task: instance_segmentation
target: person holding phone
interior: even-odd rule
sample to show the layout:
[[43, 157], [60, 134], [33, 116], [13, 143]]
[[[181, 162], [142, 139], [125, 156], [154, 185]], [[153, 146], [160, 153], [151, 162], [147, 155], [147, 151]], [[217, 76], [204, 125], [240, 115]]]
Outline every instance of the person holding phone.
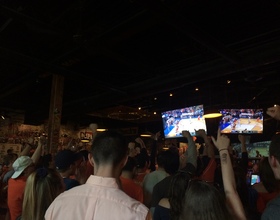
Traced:
[[259, 183], [260, 183], [260, 176], [257, 174], [252, 174], [251, 177], [251, 185], [253, 185]]

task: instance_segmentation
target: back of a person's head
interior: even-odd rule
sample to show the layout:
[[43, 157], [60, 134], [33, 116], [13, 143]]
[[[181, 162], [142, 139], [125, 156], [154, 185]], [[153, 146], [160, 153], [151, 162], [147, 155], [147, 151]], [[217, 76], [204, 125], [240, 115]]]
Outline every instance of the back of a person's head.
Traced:
[[12, 164], [18, 157], [18, 155], [14, 153], [10, 153], [10, 154], [5, 155], [3, 159], [3, 164], [6, 166], [8, 166]]
[[167, 151], [162, 151], [158, 153], [157, 160], [158, 166], [163, 167], [166, 172], [171, 175], [172, 175], [178, 171], [180, 163], [179, 154], [179, 153], [173, 150], [165, 150]]
[[[134, 141], [134, 148], [136, 149], [137, 147], [137, 152], [139, 153], [140, 153], [141, 149], [142, 148], [140, 143]], [[138, 151], [139, 151], [139, 152], [138, 152]]]
[[84, 149], [84, 150], [79, 151], [78, 153], [80, 156], [84, 161], [88, 161], [88, 157], [89, 151]]
[[137, 166], [137, 162], [135, 158], [133, 157], [131, 157], [129, 156], [125, 165], [122, 170], [123, 171], [128, 171], [133, 172], [133, 171], [136, 167]]
[[165, 152], [167, 151], [163, 150], [161, 151], [159, 151], [157, 155], [157, 163], [158, 167], [164, 167], [165, 159], [165, 155], [166, 153]]
[[42, 162], [42, 166], [48, 168], [50, 168], [52, 161], [53, 163], [53, 158], [52, 154], [48, 153], [50, 154], [45, 154], [42, 159], [43, 161]]
[[118, 132], [113, 130], [108, 130], [97, 135], [94, 140], [92, 144], [91, 151], [94, 160], [97, 165], [104, 164], [109, 164], [116, 165], [121, 162], [122, 159], [127, 155], [128, 155], [128, 144], [126, 139], [125, 136]]
[[279, 186], [279, 180], [276, 179], [273, 172], [271, 167], [269, 163], [268, 157], [264, 157], [260, 162], [259, 167], [259, 171], [260, 179], [264, 186], [268, 192], [273, 192], [278, 191], [280, 187]]
[[183, 170], [179, 170], [177, 173], [172, 176], [168, 192], [168, 197], [170, 204], [170, 211], [171, 219], [178, 219], [179, 216], [182, 211], [182, 200], [184, 199], [185, 193], [186, 190], [188, 186], [188, 182], [189, 182], [191, 178], [190, 174]]
[[270, 156], [274, 156], [279, 162], [280, 164], [280, 134], [277, 134], [273, 136], [269, 147], [269, 154]]
[[146, 148], [141, 148], [140, 151], [140, 153], [135, 156], [135, 157], [137, 161], [137, 167], [141, 169], [144, 168], [146, 168], [147, 164], [149, 164], [149, 156]]
[[230, 213], [226, 205], [226, 201], [224, 195], [212, 185], [206, 182], [199, 180], [192, 180], [190, 182], [183, 201], [183, 211], [182, 211], [179, 219], [182, 220], [226, 220], [232, 220], [233, 218]]
[[69, 149], [63, 149], [56, 154], [54, 159], [56, 170], [61, 173], [69, 172], [67, 173], [70, 175], [72, 175], [74, 171], [75, 162], [79, 159], [79, 155], [73, 151]]
[[24, 194], [22, 214], [22, 220], [31, 220], [44, 219], [44, 215], [47, 209], [54, 199], [61, 193], [66, 189], [64, 185], [61, 177], [59, 173], [54, 169], [42, 168], [38, 169], [31, 173], [27, 179]]
[[7, 154], [12, 154], [13, 153], [13, 149], [11, 148], [7, 150]]

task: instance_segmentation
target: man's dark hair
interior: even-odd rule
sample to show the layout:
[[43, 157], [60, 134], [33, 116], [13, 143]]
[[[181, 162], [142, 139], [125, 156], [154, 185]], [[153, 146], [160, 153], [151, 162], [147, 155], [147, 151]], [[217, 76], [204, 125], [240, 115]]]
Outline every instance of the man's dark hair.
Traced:
[[157, 157], [157, 162], [159, 166], [163, 167], [168, 174], [172, 175], [178, 171], [180, 163], [179, 156], [178, 152], [175, 151], [171, 149], [168, 150], [160, 152]]
[[140, 168], [145, 168], [148, 163], [149, 165], [150, 159], [146, 148], [141, 148], [140, 151], [140, 153], [135, 156], [137, 163], [137, 167]]
[[19, 156], [15, 153], [11, 153], [6, 155], [5, 155], [3, 159], [3, 163], [6, 167], [7, 166], [11, 163], [15, 161], [18, 157]]
[[122, 170], [125, 171], [130, 171], [132, 172], [137, 165], [137, 162], [135, 158], [133, 157], [131, 157], [129, 156], [127, 161], [125, 165]]
[[11, 148], [7, 150], [7, 154], [12, 154], [13, 153], [13, 149]]
[[125, 137], [125, 136], [118, 132], [113, 130], [108, 130], [110, 131], [103, 132], [97, 135], [94, 140], [92, 145], [91, 152], [93, 156], [93, 158], [96, 164], [103, 164], [107, 163], [108, 164], [117, 165], [128, 153], [128, 143]]
[[268, 157], [264, 157], [264, 158], [260, 160], [259, 167], [259, 173], [260, 179], [264, 186], [266, 190], [270, 193], [277, 191], [279, 191], [280, 186], [279, 184], [279, 180], [276, 179], [274, 175], [273, 171], [269, 163]]

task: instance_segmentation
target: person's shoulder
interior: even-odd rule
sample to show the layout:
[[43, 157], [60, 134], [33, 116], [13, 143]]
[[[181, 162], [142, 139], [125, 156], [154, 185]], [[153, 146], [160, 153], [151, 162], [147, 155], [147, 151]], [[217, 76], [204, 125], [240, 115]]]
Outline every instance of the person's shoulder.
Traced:
[[261, 220], [272, 219], [279, 219], [280, 213], [280, 196], [277, 197], [269, 202], [266, 207], [261, 217]]
[[63, 178], [63, 181], [65, 185], [65, 190], [69, 190], [70, 189], [81, 185], [76, 179], [68, 178]]
[[150, 178], [152, 177], [150, 176], [154, 176], [156, 171], [151, 171], [153, 172], [147, 172], [145, 175], [144, 180]]
[[280, 213], [280, 196], [279, 194], [278, 196], [274, 198], [274, 199], [270, 201], [268, 205], [270, 204], [273, 205], [279, 206], [278, 208]]
[[63, 178], [63, 181], [66, 183], [79, 183], [78, 180], [71, 178]]
[[170, 178], [171, 181], [171, 176], [169, 175], [167, 176], [156, 183], [155, 186], [159, 187], [159, 186], [167, 184], [165, 183], [168, 182]]
[[140, 188], [143, 189], [143, 185], [138, 181], [134, 179], [133, 178], [132, 183], [136, 188]]
[[168, 190], [168, 188], [170, 184], [172, 177], [173, 176], [168, 176], [166, 177], [158, 182], [158, 183], [155, 184], [153, 188], [153, 192], [155, 192], [155, 193], [159, 191], [163, 192], [164, 190]]
[[159, 185], [164, 185], [170, 182], [172, 178], [172, 175], [169, 175], [167, 176], [157, 183]]
[[270, 212], [268, 213], [273, 212], [277, 212], [280, 216], [280, 195], [279, 195], [270, 201], [268, 203], [264, 212], [264, 213], [267, 212], [265, 213]]
[[21, 176], [17, 178], [12, 178], [12, 177], [8, 179], [8, 185], [15, 185], [19, 186], [20, 185], [25, 186], [27, 178], [26, 176]]
[[124, 197], [120, 196], [124, 199], [121, 200], [126, 202], [122, 202], [118, 203], [118, 207], [122, 208], [121, 207], [121, 206], [125, 207], [133, 212], [132, 215], [136, 214], [137, 216], [140, 215], [144, 215], [146, 216], [149, 210], [147, 206], [146, 206], [141, 202], [136, 199], [135, 199], [131, 197], [126, 194], [126, 195], [122, 196]]
[[17, 217], [16, 220], [21, 220], [22, 218], [21, 214], [20, 216]]
[[262, 193], [267, 193], [268, 192], [265, 188], [262, 182], [258, 183], [256, 183], [252, 185], [252, 188], [256, 190], [257, 192]]
[[159, 205], [165, 208], [171, 209], [170, 208], [170, 204], [168, 198], [163, 198], [159, 201]]

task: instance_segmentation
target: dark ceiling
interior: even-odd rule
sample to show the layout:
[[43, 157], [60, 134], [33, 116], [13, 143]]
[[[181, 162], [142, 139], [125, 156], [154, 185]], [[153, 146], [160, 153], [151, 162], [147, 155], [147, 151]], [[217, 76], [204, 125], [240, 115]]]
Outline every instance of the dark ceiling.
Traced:
[[[1, 0], [0, 21], [0, 72], [1, 76], [0, 97], [0, 106], [2, 111], [15, 112], [24, 112], [26, 123], [34, 124], [43, 122], [48, 116], [52, 78], [53, 74], [62, 75], [64, 79], [62, 122], [73, 118], [81, 123], [100, 120], [107, 122], [108, 116], [124, 123], [140, 124], [161, 121], [160, 112], [165, 110], [201, 104], [208, 108], [233, 107], [266, 107], [280, 102], [280, 3], [276, 0], [243, 1], [155, 0], [26, 0]], [[169, 93], [173, 93], [173, 97], [169, 97]], [[142, 110], [137, 109], [141, 106]]]

